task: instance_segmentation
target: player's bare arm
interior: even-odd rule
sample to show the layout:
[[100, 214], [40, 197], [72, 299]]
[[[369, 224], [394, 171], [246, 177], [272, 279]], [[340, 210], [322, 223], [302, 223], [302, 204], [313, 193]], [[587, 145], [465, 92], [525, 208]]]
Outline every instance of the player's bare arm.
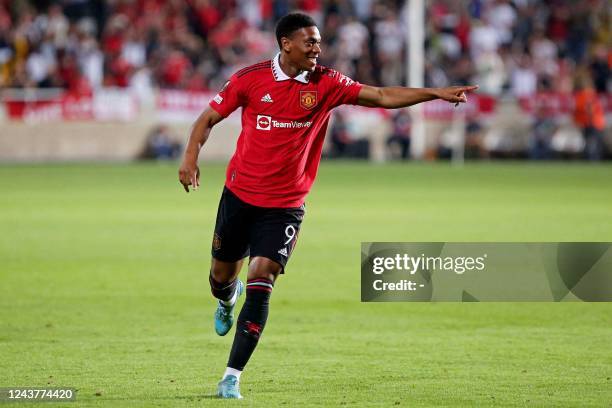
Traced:
[[202, 113], [194, 123], [185, 151], [183, 161], [179, 169], [179, 180], [188, 194], [190, 184], [195, 191], [199, 186], [199, 181], [200, 171], [197, 163], [200, 150], [207, 140], [213, 126], [220, 122], [223, 118], [219, 113], [209, 107]]
[[395, 87], [378, 87], [363, 85], [358, 96], [358, 105], [369, 107], [379, 107], [388, 109], [401, 108], [436, 99], [441, 99], [453, 103], [463, 103], [467, 102], [467, 98], [466, 93], [476, 90], [479, 86], [455, 86], [443, 88], [417, 88]]

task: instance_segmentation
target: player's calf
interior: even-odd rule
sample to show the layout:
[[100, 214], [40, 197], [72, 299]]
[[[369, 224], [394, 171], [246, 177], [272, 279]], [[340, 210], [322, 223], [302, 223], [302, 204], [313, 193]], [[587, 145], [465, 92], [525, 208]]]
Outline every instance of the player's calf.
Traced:
[[228, 368], [225, 375], [234, 375], [239, 379], [241, 373], [256, 347], [266, 323], [269, 311], [269, 301], [273, 287], [273, 281], [265, 278], [255, 278], [247, 281], [246, 290], [246, 299], [238, 318], [235, 336], [228, 363]]

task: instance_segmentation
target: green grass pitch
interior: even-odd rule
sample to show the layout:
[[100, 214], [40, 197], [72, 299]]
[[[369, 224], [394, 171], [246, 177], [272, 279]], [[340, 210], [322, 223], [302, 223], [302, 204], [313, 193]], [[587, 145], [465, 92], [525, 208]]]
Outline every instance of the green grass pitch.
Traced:
[[[274, 290], [270, 317], [259, 347], [242, 377], [243, 402], [250, 406], [396, 406], [612, 406], [612, 303], [418, 303], [361, 304], [359, 291], [360, 241], [612, 241], [612, 167], [608, 165], [565, 164], [469, 164], [459, 169], [447, 164], [372, 165], [364, 163], [324, 163], [307, 205], [307, 215], [286, 275], [280, 278]], [[68, 386], [78, 388], [77, 406], [234, 406], [237, 402], [214, 400], [215, 387], [224, 369], [233, 334], [220, 338], [213, 333], [212, 318], [214, 307], [207, 282], [214, 217], [223, 182], [224, 165], [203, 165], [201, 190], [185, 195], [177, 180], [177, 163], [138, 165], [2, 165], [0, 173], [0, 386]]]

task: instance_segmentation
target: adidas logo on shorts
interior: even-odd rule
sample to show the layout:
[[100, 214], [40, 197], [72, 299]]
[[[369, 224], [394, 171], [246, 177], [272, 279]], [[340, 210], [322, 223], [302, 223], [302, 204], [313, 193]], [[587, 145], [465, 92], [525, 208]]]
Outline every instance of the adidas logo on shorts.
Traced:
[[286, 257], [288, 256], [287, 249], [285, 248], [283, 248], [279, 250], [278, 253]]

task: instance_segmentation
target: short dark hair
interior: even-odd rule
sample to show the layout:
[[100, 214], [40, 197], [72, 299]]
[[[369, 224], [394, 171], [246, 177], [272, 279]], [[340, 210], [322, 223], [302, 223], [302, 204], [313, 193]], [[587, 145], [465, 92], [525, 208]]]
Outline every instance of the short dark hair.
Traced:
[[309, 16], [305, 14], [301, 13], [290, 13], [281, 18], [278, 22], [275, 29], [276, 37], [279, 47], [282, 48], [281, 41], [281, 37], [289, 37], [293, 32], [302, 28], [316, 26], [316, 22]]

